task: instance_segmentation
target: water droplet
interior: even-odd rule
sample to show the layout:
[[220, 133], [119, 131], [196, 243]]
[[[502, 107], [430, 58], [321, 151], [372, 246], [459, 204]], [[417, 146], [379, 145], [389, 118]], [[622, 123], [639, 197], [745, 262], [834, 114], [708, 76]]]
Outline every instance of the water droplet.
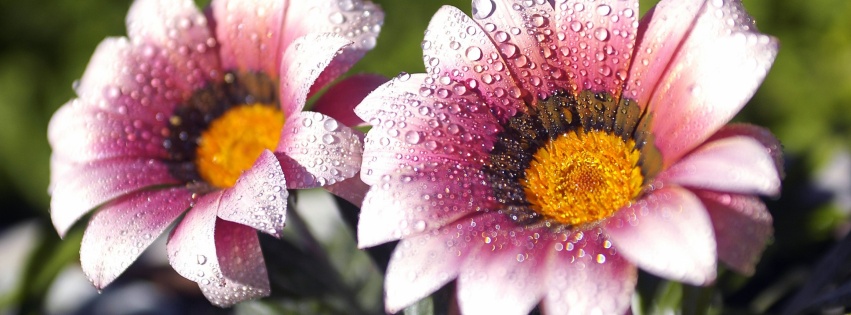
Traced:
[[472, 61], [477, 61], [481, 59], [483, 54], [482, 53], [481, 49], [475, 46], [471, 46], [466, 49], [466, 53], [465, 54], [468, 59]]
[[207, 261], [207, 257], [203, 255], [197, 255], [197, 263], [200, 265], [204, 265]]
[[422, 137], [420, 136], [419, 132], [412, 130], [410, 130], [405, 133], [405, 141], [410, 144], [417, 144], [421, 142], [422, 141]]
[[570, 27], [574, 32], [578, 32], [581, 31], [582, 27], [582, 23], [574, 20], [570, 23]]
[[601, 15], [602, 16], [608, 16], [611, 12], [611, 8], [610, 6], [605, 4], [602, 4], [598, 6], [596, 10], [597, 14]]
[[334, 12], [329, 15], [329, 21], [334, 24], [342, 24], [346, 21], [346, 17], [340, 12]]
[[499, 45], [500, 52], [507, 58], [514, 58], [517, 54], [518, 50], [516, 46], [510, 43], [504, 43]]
[[605, 41], [608, 40], [609, 36], [609, 32], [607, 29], [603, 28], [597, 28], [594, 32], [594, 34], [595, 38], [601, 41]]
[[531, 21], [533, 26], [538, 27], [542, 27], [546, 24], [547, 20], [545, 17], [539, 14], [535, 14], [531, 16]]
[[494, 13], [496, 5], [493, 0], [473, 0], [472, 7], [473, 17], [477, 19], [485, 19], [489, 17]]
[[508, 40], [509, 36], [506, 32], [502, 31], [498, 31], [494, 34], [494, 38], [497, 42], [502, 43], [506, 42]]
[[323, 127], [324, 127], [326, 131], [335, 131], [338, 129], [339, 125], [337, 121], [333, 119], [328, 119], [323, 123]]

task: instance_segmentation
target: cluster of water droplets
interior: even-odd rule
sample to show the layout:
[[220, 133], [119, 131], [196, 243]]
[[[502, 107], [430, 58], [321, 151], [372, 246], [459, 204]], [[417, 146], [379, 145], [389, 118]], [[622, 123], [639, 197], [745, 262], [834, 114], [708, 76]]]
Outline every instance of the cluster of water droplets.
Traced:
[[[695, 17], [693, 22], [686, 24], [689, 28], [687, 33], [683, 31], [672, 35], [673, 38], [656, 38], [651, 35], [638, 52], [640, 63], [643, 67], [647, 58], [669, 61], [671, 65], [664, 69], [657, 69], [659, 65], [647, 66], [643, 84], [634, 88], [640, 95], [649, 95], [648, 89], [655, 88], [654, 99], [649, 100], [658, 116], [677, 117], [678, 124], [656, 124], [653, 131], [666, 137], [657, 137], [656, 146], [667, 153], [664, 163], [669, 165], [707, 138], [710, 133], [728, 122], [753, 94], [771, 66], [777, 51], [777, 43], [769, 36], [758, 32], [751, 17], [745, 11], [740, 2], [734, 1], [713, 0], [698, 8], [693, 8]], [[652, 81], [655, 76], [660, 76], [659, 81]]]
[[[200, 280], [199, 285], [202, 292], [211, 303], [224, 307], [230, 306], [239, 302], [254, 298], [268, 295], [270, 290], [264, 261], [257, 237], [253, 230], [243, 230], [218, 231], [215, 239], [217, 251], [223, 251], [224, 253], [216, 252], [217, 259], [213, 260], [202, 254], [196, 256]], [[203, 265], [209, 265], [210, 274], [205, 277], [201, 276], [204, 271]]]
[[366, 2], [361, 0], [338, 0], [322, 10], [330, 24], [334, 33], [344, 36], [354, 42], [354, 48], [362, 50], [369, 50], [375, 47], [377, 37], [381, 29], [383, 18], [383, 13], [379, 8], [370, 2]]
[[284, 128], [284, 132], [290, 134], [281, 138], [288, 142], [279, 144], [279, 152], [294, 160], [298, 165], [284, 165], [284, 172], [287, 176], [287, 187], [295, 189], [330, 185], [352, 177], [359, 171], [362, 151], [361, 142], [357, 135], [349, 128], [341, 124], [332, 118], [313, 112], [304, 112], [298, 115], [298, 119], [289, 119]]
[[559, 57], [561, 66], [569, 72], [568, 76], [574, 85], [572, 89], [599, 91], [606, 91], [617, 94], [627, 79], [627, 74], [633, 54], [638, 24], [637, 16], [638, 12], [638, 1], [621, 1], [598, 3], [586, 3], [560, 0], [555, 2], [557, 23], [554, 49]]
[[288, 193], [285, 178], [277, 158], [269, 152], [264, 152], [251, 169], [245, 171], [231, 188], [227, 189], [222, 197], [219, 209], [219, 217], [246, 225], [279, 238], [285, 224]]
[[433, 86], [424, 86], [421, 92], [426, 96], [434, 94], [442, 98], [449, 98], [454, 95], [463, 96], [478, 92], [490, 105], [498, 116], [511, 117], [523, 106], [521, 97], [524, 92], [514, 83], [508, 68], [485, 32], [464, 13], [456, 8], [444, 7], [436, 15], [429, 26], [421, 45], [423, 49], [423, 57], [427, 72], [437, 85]]
[[170, 189], [165, 191], [147, 191], [125, 198], [121, 198], [104, 206], [95, 214], [86, 231], [81, 249], [81, 263], [84, 271], [95, 286], [101, 288], [107, 285], [116, 278], [181, 214], [191, 203], [192, 194], [184, 190], [178, 189]]
[[65, 178], [53, 191], [51, 203], [53, 209], [63, 209], [59, 211], [51, 211], [52, 219], [60, 235], [64, 235], [74, 222], [95, 207], [115, 198], [140, 189], [157, 185], [176, 184], [175, 180], [170, 176], [165, 165], [154, 159], [116, 159], [99, 162], [95, 162], [80, 166], [69, 176]]

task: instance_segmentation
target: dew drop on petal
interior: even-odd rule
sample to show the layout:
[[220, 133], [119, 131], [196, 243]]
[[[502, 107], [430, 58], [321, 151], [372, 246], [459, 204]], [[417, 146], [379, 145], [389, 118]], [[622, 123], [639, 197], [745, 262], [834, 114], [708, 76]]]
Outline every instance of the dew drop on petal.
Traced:
[[323, 123], [323, 127], [328, 131], [335, 131], [337, 130], [339, 126], [336, 120], [332, 119], [328, 119]]
[[346, 20], [345, 16], [340, 12], [335, 12], [329, 15], [329, 21], [334, 24], [342, 24], [347, 21]]
[[204, 265], [207, 261], [207, 257], [204, 255], [197, 255], [197, 263], [200, 265]]
[[602, 4], [598, 6], [596, 11], [597, 13], [598, 14], [602, 16], [608, 16], [611, 12], [611, 8], [609, 5], [605, 4]]
[[594, 32], [594, 34], [595, 38], [601, 41], [605, 41], [608, 40], [609, 36], [609, 32], [607, 29], [600, 27], [602, 28], [597, 28]]
[[494, 13], [496, 5], [493, 0], [473, 0], [472, 5], [472, 9], [473, 17], [477, 19], [485, 19], [489, 17]]
[[418, 132], [413, 130], [410, 130], [405, 133], [405, 141], [410, 144], [417, 144], [421, 142], [422, 138]]
[[468, 59], [472, 61], [477, 61], [481, 59], [483, 54], [481, 49], [475, 46], [471, 46], [466, 49], [466, 53], [465, 54]]

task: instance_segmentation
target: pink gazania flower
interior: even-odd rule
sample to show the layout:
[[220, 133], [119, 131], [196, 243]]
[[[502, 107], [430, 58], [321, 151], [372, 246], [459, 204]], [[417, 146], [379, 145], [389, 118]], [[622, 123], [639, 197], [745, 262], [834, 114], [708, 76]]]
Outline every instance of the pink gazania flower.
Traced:
[[358, 228], [359, 246], [366, 247], [401, 239], [389, 263], [385, 281], [386, 311], [396, 312], [457, 278], [457, 301], [463, 314], [524, 314], [539, 305], [548, 314], [624, 314], [634, 291], [638, 267], [662, 277], [700, 286], [714, 281], [718, 259], [740, 272], [751, 273], [772, 231], [771, 217], [758, 195], [777, 196], [780, 188], [780, 145], [768, 131], [751, 125], [724, 125], [744, 106], [766, 74], [777, 52], [777, 40], [759, 33], [738, 0], [664, 0], [639, 22], [637, 0], [617, 1], [516, 1], [474, 0], [472, 18], [453, 7], [443, 7], [434, 15], [422, 43], [427, 74], [403, 74], [372, 92], [354, 111], [374, 128], [366, 135], [361, 178], [371, 187], [364, 200]]
[[284, 227], [288, 190], [328, 186], [346, 195], [345, 182], [358, 173], [362, 148], [358, 133], [345, 126], [358, 123], [350, 109], [381, 81], [371, 76], [353, 77], [334, 86], [315, 105], [316, 112], [302, 112], [306, 99], [337, 77], [374, 46], [383, 18], [383, 12], [369, 1], [299, 1], [213, 0], [205, 15], [189, 0], [136, 0], [127, 15], [128, 38], [107, 38], [97, 48], [76, 90], [78, 97], [59, 108], [49, 124], [49, 139], [54, 152], [51, 158], [51, 217], [57, 231], [64, 236], [76, 220], [97, 207], [85, 231], [80, 251], [82, 268], [96, 287], [103, 288], [125, 270], [168, 226], [185, 213], [167, 239], [168, 260], [179, 274], [198, 283], [205, 296], [219, 307], [269, 294], [269, 282], [255, 229], [279, 237]]

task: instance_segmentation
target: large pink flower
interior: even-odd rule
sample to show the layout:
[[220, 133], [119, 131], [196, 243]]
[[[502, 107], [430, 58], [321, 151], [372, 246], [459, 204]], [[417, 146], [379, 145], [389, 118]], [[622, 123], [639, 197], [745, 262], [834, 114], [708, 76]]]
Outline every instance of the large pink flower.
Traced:
[[[147, 246], [183, 213], [187, 212], [167, 239], [168, 256], [172, 266], [183, 276], [196, 282], [212, 303], [222, 306], [269, 294], [269, 282], [255, 229], [279, 237], [284, 225], [289, 189], [310, 188], [342, 183], [358, 173], [362, 148], [358, 133], [345, 126], [360, 122], [347, 112], [380, 81], [368, 76], [356, 77], [330, 88], [328, 97], [318, 100], [315, 108], [324, 112], [302, 112], [308, 97], [345, 71], [374, 45], [384, 14], [372, 3], [358, 0], [336, 1], [213, 0], [206, 15], [198, 10], [191, 0], [136, 0], [127, 15], [128, 38], [109, 38], [100, 43], [76, 89], [78, 97], [61, 107], [50, 121], [52, 220], [60, 235], [64, 235], [76, 220], [94, 208], [98, 208], [84, 233], [81, 250], [82, 268], [97, 288], [103, 288], [125, 270]], [[333, 95], [347, 95], [347, 100]]]
[[386, 309], [394, 313], [457, 278], [458, 305], [463, 313], [522, 314], [539, 304], [546, 313], [622, 314], [629, 305], [636, 281], [636, 266], [663, 277], [692, 284], [705, 284], [715, 280], [717, 259], [744, 273], [751, 273], [772, 231], [770, 214], [757, 195], [778, 195], [780, 186], [780, 146], [768, 131], [751, 125], [725, 125], [752, 95], [772, 63], [778, 47], [775, 39], [759, 33], [738, 0], [664, 0], [638, 22], [638, 0], [552, 1], [473, 0], [473, 18], [453, 7], [443, 7], [433, 18], [422, 43], [427, 74], [403, 74], [370, 94], [356, 109], [357, 114], [375, 127], [366, 136], [361, 178], [371, 187], [364, 201], [358, 229], [359, 245], [365, 247], [400, 239], [388, 267], [385, 283]]

